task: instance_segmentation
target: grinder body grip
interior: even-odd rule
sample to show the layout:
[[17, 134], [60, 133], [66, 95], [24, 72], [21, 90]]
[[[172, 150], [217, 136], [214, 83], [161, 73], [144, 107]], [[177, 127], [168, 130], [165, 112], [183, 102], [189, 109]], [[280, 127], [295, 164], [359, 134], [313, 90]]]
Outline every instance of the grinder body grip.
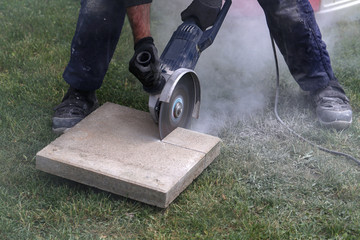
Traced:
[[227, 0], [224, 4], [217, 17], [214, 23], [211, 27], [204, 31], [196, 24], [194, 20], [190, 19], [182, 23], [173, 34], [170, 40], [164, 50], [160, 58], [164, 71], [174, 71], [180, 68], [186, 68], [194, 70], [201, 53], [203, 51], [212, 44], [220, 28], [229, 9], [232, 2], [231, 0]]

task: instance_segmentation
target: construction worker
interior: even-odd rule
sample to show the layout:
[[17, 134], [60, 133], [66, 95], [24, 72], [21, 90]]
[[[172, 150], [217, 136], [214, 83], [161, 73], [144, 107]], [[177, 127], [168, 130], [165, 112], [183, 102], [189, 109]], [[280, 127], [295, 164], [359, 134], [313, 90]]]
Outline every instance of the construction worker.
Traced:
[[[70, 61], [63, 75], [64, 79], [70, 86], [60, 105], [56, 106], [53, 121], [53, 130], [60, 133], [73, 126], [95, 109], [98, 105], [95, 92], [101, 85], [120, 35], [126, 13], [127, 13], [133, 32], [135, 47], [134, 57], [130, 60], [129, 69], [142, 83], [145, 91], [152, 93], [160, 91], [164, 83], [159, 76], [160, 72], [158, 54], [150, 34], [150, 0], [83, 0], [82, 2], [75, 34], [71, 46], [71, 56]], [[287, 64], [292, 75], [302, 89], [306, 91], [310, 91], [316, 104], [316, 112], [320, 123], [326, 126], [342, 129], [349, 127], [352, 121], [352, 109], [343, 89], [334, 75], [325, 43], [322, 40], [320, 31], [315, 19], [313, 10], [308, 0], [258, 0], [265, 13], [269, 29]], [[212, 24], [212, 20], [222, 6], [222, 0], [194, 0], [181, 14], [183, 22], [191, 18], [204, 30]], [[142, 72], [134, 61], [138, 53], [145, 50], [152, 54], [152, 72]]]

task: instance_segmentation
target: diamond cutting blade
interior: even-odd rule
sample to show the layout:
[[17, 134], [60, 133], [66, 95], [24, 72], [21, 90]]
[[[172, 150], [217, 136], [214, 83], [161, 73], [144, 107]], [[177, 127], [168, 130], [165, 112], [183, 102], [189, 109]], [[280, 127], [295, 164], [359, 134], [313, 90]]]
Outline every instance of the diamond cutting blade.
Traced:
[[160, 139], [164, 138], [176, 128], [179, 127], [187, 128], [190, 127], [191, 120], [194, 107], [195, 96], [194, 83], [190, 76], [185, 76], [179, 80], [174, 89], [171, 96], [169, 103], [161, 102], [160, 106], [159, 121], [159, 125]]

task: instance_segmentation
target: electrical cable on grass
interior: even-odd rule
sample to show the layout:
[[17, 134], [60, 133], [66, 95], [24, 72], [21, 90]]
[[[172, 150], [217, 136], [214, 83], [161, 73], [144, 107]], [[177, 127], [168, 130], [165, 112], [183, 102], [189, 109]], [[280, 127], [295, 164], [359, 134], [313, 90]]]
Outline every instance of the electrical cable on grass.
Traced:
[[284, 127], [288, 129], [288, 131], [307, 143], [317, 148], [322, 151], [332, 154], [346, 157], [354, 161], [359, 165], [360, 165], [360, 160], [346, 153], [336, 151], [328, 149], [319, 145], [318, 145], [303, 137], [285, 124], [285, 123], [280, 117], [277, 110], [278, 106], [279, 91], [280, 85], [279, 67], [278, 62], [275, 45], [274, 40], [272, 35], [270, 34], [271, 41], [275, 60], [276, 72], [276, 90], [274, 108], [274, 112], [277, 119]]

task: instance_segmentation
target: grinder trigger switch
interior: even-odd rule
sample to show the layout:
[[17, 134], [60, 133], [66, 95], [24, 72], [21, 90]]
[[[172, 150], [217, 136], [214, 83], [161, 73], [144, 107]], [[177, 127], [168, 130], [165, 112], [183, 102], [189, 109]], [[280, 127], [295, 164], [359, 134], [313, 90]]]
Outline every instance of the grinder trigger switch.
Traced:
[[135, 44], [134, 48], [135, 52], [132, 58], [129, 63], [129, 70], [142, 84], [145, 91], [151, 94], [156, 94], [160, 93], [164, 86], [166, 82], [164, 78], [161, 74], [160, 61], [157, 50], [152, 37], [147, 37], [140, 40]]

